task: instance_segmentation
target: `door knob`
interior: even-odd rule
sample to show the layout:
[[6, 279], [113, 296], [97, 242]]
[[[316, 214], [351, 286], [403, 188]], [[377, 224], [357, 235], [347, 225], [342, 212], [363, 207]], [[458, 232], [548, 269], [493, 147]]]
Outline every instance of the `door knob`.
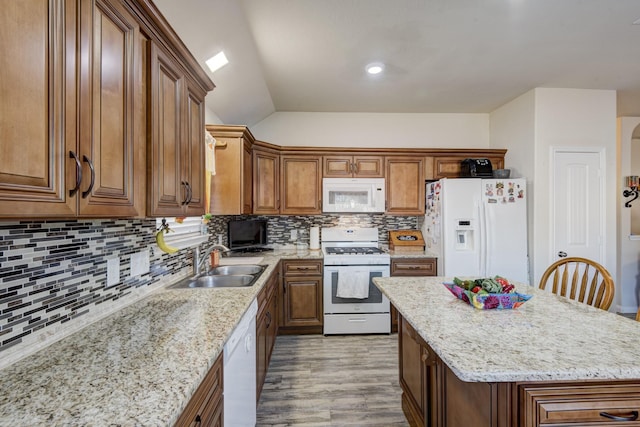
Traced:
[[563, 257], [567, 257], [567, 253], [563, 251], [559, 251], [558, 253], [558, 257], [565, 258]]

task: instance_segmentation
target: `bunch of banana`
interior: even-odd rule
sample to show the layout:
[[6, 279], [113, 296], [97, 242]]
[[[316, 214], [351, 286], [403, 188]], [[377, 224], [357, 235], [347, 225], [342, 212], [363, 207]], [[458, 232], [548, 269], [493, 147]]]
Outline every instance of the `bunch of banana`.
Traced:
[[158, 247], [164, 252], [170, 254], [177, 252], [180, 249], [167, 245], [164, 239], [164, 234], [170, 232], [168, 225], [164, 225], [157, 232], [155, 236]]

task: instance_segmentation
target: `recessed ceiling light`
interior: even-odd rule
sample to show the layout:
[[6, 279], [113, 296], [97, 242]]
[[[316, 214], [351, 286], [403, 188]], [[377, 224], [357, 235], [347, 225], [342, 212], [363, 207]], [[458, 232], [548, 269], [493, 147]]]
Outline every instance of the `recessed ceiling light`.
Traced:
[[228, 59], [226, 57], [223, 50], [206, 61], [207, 66], [208, 66], [212, 73], [216, 71], [228, 63]]
[[366, 69], [367, 73], [374, 75], [381, 73], [384, 69], [384, 64], [382, 63], [371, 63], [366, 66]]

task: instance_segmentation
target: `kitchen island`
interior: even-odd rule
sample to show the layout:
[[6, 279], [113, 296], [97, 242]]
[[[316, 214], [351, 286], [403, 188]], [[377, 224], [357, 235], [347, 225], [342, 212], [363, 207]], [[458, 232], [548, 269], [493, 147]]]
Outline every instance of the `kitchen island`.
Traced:
[[311, 251], [303, 253], [294, 250], [277, 250], [263, 258], [264, 272], [253, 286], [245, 288], [191, 289], [164, 288], [102, 320], [90, 325], [36, 353], [0, 370], [0, 426], [172, 426], [186, 407], [198, 387], [221, 354], [225, 343], [250, 305], [275, 271], [281, 259], [321, 259], [321, 254]]
[[516, 286], [519, 292], [534, 295], [529, 301], [515, 310], [478, 310], [457, 299], [441, 284], [445, 281], [451, 282], [452, 278], [432, 277], [412, 278], [374, 278], [375, 283], [396, 307], [401, 316], [399, 336], [400, 344], [400, 380], [403, 391], [403, 409], [412, 425], [470, 426], [609, 425], [613, 422], [639, 426], [640, 390], [640, 323], [524, 285]]

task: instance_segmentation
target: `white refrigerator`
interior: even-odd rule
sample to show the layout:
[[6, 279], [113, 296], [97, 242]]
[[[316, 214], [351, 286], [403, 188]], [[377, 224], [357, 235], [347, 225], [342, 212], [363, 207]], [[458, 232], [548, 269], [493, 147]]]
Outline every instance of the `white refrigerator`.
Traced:
[[529, 283], [527, 232], [526, 180], [522, 178], [512, 179], [495, 179], [462, 178], [458, 179], [443, 179], [427, 184], [426, 205], [426, 214], [422, 229], [428, 251], [437, 257], [438, 276], [467, 276], [490, 277], [497, 275], [519, 282]]

